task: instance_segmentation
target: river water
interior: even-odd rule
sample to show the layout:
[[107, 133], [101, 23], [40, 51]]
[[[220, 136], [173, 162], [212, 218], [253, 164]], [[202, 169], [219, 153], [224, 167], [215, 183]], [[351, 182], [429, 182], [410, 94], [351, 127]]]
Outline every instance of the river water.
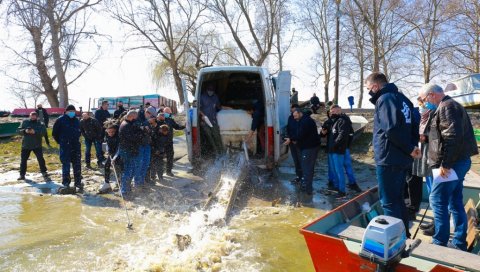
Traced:
[[[146, 193], [149, 197], [126, 204], [133, 223], [133, 230], [127, 230], [125, 212], [119, 197], [112, 195], [57, 196], [49, 194], [47, 188], [29, 192], [4, 189], [11, 188], [6, 180], [1, 181], [0, 200], [0, 271], [217, 271], [314, 271], [303, 237], [299, 232], [300, 227], [332, 208], [327, 199], [319, 193], [306, 200], [299, 197], [294, 186], [290, 184], [291, 173], [283, 173], [273, 179], [264, 173], [248, 182], [238, 197], [238, 201], [226, 223], [218, 222], [214, 206], [205, 211], [192, 204], [199, 198], [193, 193], [189, 195], [182, 194], [170, 186], [157, 186]], [[178, 235], [189, 235], [189, 242], [183, 251], [178, 247]], [[160, 197], [155, 190], [161, 191]]]

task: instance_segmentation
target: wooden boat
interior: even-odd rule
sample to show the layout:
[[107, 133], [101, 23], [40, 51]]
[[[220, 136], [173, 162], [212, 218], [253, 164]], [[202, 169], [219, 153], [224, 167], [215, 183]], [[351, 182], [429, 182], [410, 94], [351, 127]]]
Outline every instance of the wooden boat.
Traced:
[[9, 111], [0, 111], [0, 117], [7, 117], [11, 114], [10, 113]]
[[[304, 236], [316, 271], [334, 271], [338, 272], [357, 271], [376, 271], [376, 264], [359, 256], [363, 235], [366, 227], [372, 218], [382, 213], [377, 186], [345, 203], [305, 226], [300, 231]], [[480, 249], [480, 244], [477, 238], [478, 234], [477, 223], [477, 210], [480, 204], [480, 176], [469, 171], [470, 180], [464, 182], [464, 201], [467, 212], [469, 223], [467, 239], [471, 253], [431, 244], [425, 236], [420, 245], [412, 253], [410, 257], [402, 259], [399, 264], [395, 267], [395, 271], [480, 271], [480, 256], [476, 255]], [[416, 220], [410, 231], [413, 235], [419, 222]], [[421, 219], [422, 209], [416, 218]], [[408, 245], [413, 240], [406, 240]], [[424, 193], [425, 201], [428, 193]], [[364, 207], [370, 207], [367, 211]]]
[[17, 130], [20, 125], [20, 123], [18, 122], [9, 122], [7, 123], [0, 123], [0, 137], [9, 137], [17, 134]]
[[471, 74], [453, 81], [447, 85], [445, 89], [445, 93], [454, 99], [461, 104], [466, 108], [471, 108], [480, 109], [480, 74]]

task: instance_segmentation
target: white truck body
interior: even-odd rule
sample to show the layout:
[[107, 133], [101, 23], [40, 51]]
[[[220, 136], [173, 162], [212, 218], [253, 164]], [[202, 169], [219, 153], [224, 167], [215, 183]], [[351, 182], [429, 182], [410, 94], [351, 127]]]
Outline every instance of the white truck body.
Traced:
[[[272, 167], [288, 153], [287, 147], [283, 145], [284, 141], [282, 135], [287, 124], [290, 113], [290, 94], [291, 76], [289, 71], [281, 71], [277, 77], [272, 77], [266, 68], [249, 66], [219, 66], [200, 69], [198, 74], [195, 95], [197, 105], [190, 109], [188, 101], [185, 102], [185, 107], [187, 119], [187, 139], [190, 161], [201, 160], [205, 150], [202, 151], [199, 109], [201, 101], [200, 97], [206, 90], [207, 85], [214, 84], [222, 106], [227, 106], [233, 109], [224, 109], [216, 113], [223, 145], [241, 148], [241, 143], [249, 132], [252, 119], [251, 115], [247, 113], [247, 109], [251, 109], [255, 101], [262, 99], [265, 107], [264, 123], [265, 129], [265, 147], [264, 154], [259, 154], [257, 148], [258, 144], [256, 134], [249, 146], [249, 153], [262, 157], [267, 167]], [[184, 96], [188, 98], [187, 91], [184, 85]]]

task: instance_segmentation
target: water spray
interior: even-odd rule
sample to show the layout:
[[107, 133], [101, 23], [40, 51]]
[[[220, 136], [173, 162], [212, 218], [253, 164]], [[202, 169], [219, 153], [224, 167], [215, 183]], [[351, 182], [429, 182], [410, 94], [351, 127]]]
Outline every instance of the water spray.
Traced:
[[126, 216], [127, 218], [127, 229], [132, 230], [133, 230], [133, 224], [130, 220], [130, 219], [127, 208], [125, 199], [122, 192], [121, 184], [121, 180], [119, 179], [116, 171], [115, 162], [109, 154], [109, 158], [112, 164], [113, 169], [115, 177], [117, 181], [118, 187], [119, 185], [119, 190], [121, 197], [122, 198]]

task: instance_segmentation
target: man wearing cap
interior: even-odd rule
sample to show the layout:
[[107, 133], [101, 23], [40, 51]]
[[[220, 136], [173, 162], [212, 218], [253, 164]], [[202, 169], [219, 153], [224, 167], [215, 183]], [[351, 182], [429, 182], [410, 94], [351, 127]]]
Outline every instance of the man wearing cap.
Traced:
[[[38, 117], [37, 119], [44, 124], [45, 128], [48, 128], [49, 120], [49, 116], [47, 111], [43, 108], [42, 104], [38, 104], [37, 107], [38, 108], [34, 111], [36, 112]], [[50, 147], [50, 143], [48, 137], [48, 133], [45, 133], [44, 136], [46, 144]]]
[[[52, 136], [59, 145], [60, 157], [62, 165], [62, 183], [64, 187], [60, 188], [58, 192], [61, 194], [72, 194], [76, 192], [75, 187], [79, 189], [81, 191], [83, 191], [83, 185], [81, 181], [82, 178], [81, 173], [81, 149], [80, 138], [81, 134], [79, 121], [76, 117], [76, 108], [72, 105], [68, 105], [65, 110], [65, 114], [58, 118], [54, 124], [52, 132]], [[73, 168], [74, 182], [75, 188], [70, 187], [71, 180], [70, 173], [70, 163]]]
[[27, 161], [32, 151], [35, 155], [39, 164], [40, 170], [44, 178], [48, 178], [47, 170], [44, 159], [43, 155], [42, 144], [42, 136], [46, 133], [46, 129], [42, 122], [38, 121], [38, 117], [36, 112], [30, 112], [30, 119], [24, 120], [19, 128], [19, 132], [23, 137], [21, 151], [20, 178], [19, 176], [18, 180], [24, 180], [26, 172], [27, 166]]

